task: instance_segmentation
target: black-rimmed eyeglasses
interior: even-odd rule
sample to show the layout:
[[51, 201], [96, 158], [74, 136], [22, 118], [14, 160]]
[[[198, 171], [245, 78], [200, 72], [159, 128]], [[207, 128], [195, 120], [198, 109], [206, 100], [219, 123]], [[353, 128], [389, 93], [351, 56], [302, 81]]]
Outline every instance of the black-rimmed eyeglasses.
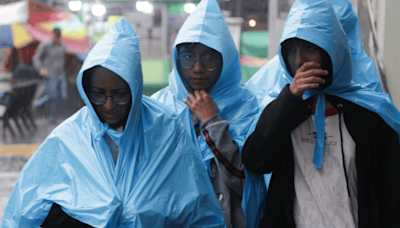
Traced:
[[106, 94], [96, 93], [87, 93], [88, 96], [91, 102], [96, 105], [102, 105], [106, 103], [108, 97], [112, 97], [111, 98], [113, 102], [114, 103], [118, 105], [123, 105], [127, 104], [130, 100], [131, 98], [131, 94], [127, 93], [122, 93], [114, 94], [110, 96], [104, 95]]
[[212, 55], [204, 55], [200, 58], [196, 58], [191, 54], [185, 53], [181, 53], [178, 57], [180, 65], [185, 69], [192, 69], [197, 61], [200, 61], [205, 70], [209, 71], [213, 71], [217, 69], [220, 63], [220, 59]]

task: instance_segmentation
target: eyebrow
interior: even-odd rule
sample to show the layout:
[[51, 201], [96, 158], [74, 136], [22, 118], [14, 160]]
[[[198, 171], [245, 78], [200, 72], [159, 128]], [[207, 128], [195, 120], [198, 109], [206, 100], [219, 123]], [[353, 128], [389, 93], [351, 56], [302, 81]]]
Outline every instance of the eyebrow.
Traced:
[[[202, 54], [201, 52], [201, 56], [210, 55], [215, 57], [219, 57], [217, 56], [219, 55], [211, 50], [208, 50], [204, 51]], [[192, 53], [188, 51], [183, 52], [179, 53], [179, 55], [187, 54], [194, 55], [196, 54], [194, 53]]]
[[209, 55], [218, 56], [218, 54], [211, 50], [207, 50], [202, 54], [205, 55]]
[[[119, 89], [115, 89], [110, 92], [120, 92], [118, 91], [128, 92], [128, 88], [117, 88]], [[103, 92], [107, 90], [98, 87], [92, 86], [92, 88], [90, 89], [94, 90], [92, 89], [101, 90], [99, 91]]]

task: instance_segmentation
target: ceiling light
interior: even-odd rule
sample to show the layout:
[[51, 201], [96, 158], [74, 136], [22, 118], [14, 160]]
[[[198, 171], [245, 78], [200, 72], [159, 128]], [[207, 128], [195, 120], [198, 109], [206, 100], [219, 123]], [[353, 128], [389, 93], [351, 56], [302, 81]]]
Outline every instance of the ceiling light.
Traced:
[[249, 26], [251, 27], [255, 27], [257, 23], [256, 22], [254, 19], [250, 19], [252, 20], [249, 20]]
[[106, 13], [106, 9], [104, 5], [100, 4], [96, 4], [92, 6], [92, 14], [95, 16], [102, 16]]
[[152, 14], [154, 10], [154, 8], [153, 4], [152, 4], [148, 1], [137, 1], [136, 4], [136, 9], [141, 12], [148, 14]]
[[81, 10], [82, 6], [82, 2], [78, 0], [72, 0], [74, 1], [69, 1], [68, 5], [70, 10], [73, 11], [77, 11]]
[[184, 6], [184, 10], [186, 13], [190, 14], [195, 11], [196, 5], [193, 3], [186, 3]]

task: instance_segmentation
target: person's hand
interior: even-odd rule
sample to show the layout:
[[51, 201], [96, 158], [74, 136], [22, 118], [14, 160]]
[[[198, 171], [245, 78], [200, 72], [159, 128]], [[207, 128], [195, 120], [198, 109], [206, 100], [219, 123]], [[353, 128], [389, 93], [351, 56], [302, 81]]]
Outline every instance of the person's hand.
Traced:
[[197, 118], [203, 123], [204, 123], [212, 117], [218, 113], [217, 106], [217, 105], [214, 101], [205, 90], [194, 90], [194, 95], [189, 93], [187, 97], [191, 100], [183, 99], [183, 101], [190, 109]]
[[49, 76], [47, 74], [47, 71], [45, 70], [41, 70], [39, 73], [41, 76], [45, 77]]
[[297, 70], [292, 82], [289, 87], [293, 95], [298, 96], [302, 96], [305, 91], [311, 89], [317, 89], [320, 85], [325, 83], [325, 80], [320, 76], [324, 76], [329, 74], [329, 72], [325, 70], [321, 69], [320, 64], [313, 62], [306, 62]]

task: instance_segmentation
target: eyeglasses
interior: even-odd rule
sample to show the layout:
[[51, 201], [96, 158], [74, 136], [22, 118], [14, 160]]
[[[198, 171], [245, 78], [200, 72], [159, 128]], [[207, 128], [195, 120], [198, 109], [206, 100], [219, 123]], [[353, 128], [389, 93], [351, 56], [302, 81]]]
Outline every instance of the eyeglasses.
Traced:
[[130, 100], [131, 99], [131, 95], [128, 93], [124, 93], [114, 94], [110, 96], [104, 95], [106, 94], [96, 93], [87, 93], [88, 96], [92, 103], [96, 105], [101, 105], [105, 104], [109, 96], [111, 98], [113, 102], [114, 103], [118, 105], [123, 105], [127, 104]]
[[200, 58], [196, 58], [192, 55], [187, 53], [181, 53], [183, 54], [179, 54], [178, 59], [180, 60], [179, 62], [183, 69], [192, 69], [197, 61], [200, 61], [203, 67], [208, 71], [212, 71], [216, 70], [220, 63], [220, 59], [212, 55], [204, 55]]

